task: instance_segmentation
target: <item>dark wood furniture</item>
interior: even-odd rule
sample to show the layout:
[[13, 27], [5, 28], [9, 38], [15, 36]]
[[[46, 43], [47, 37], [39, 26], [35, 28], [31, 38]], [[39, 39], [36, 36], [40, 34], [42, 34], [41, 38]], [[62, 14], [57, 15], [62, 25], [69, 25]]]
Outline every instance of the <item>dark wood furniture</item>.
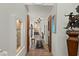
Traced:
[[68, 51], [68, 55], [71, 56], [77, 56], [78, 52], [78, 36], [79, 32], [72, 31], [74, 32], [67, 32], [67, 34], [69, 37], [67, 40]]
[[42, 40], [37, 40], [36, 44], [36, 48], [39, 49], [40, 49], [44, 48]]

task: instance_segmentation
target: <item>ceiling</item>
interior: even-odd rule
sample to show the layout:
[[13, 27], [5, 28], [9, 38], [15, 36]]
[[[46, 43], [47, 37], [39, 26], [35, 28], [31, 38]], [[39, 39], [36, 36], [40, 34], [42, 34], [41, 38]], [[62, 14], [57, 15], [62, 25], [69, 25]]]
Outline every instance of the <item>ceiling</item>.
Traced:
[[54, 5], [55, 4], [46, 4], [40, 3], [42, 4], [29, 4], [25, 5], [26, 7], [26, 8], [30, 14], [30, 15], [34, 17], [38, 16], [42, 17], [46, 17], [49, 12], [50, 14], [50, 12], [52, 9]]

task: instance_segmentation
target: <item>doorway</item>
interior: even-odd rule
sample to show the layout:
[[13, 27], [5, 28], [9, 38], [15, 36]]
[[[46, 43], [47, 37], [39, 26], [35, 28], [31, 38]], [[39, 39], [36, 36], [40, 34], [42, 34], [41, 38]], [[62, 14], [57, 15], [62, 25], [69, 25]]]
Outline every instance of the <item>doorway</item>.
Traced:
[[[27, 26], [29, 25], [29, 27], [27, 27], [28, 28], [28, 30], [27, 30], [28, 32], [27, 33], [28, 35], [27, 35], [27, 48], [28, 50], [27, 51], [28, 51], [28, 56], [39, 56], [40, 55], [40, 56], [49, 56], [52, 55], [52, 52], [51, 52], [51, 38], [50, 37], [51, 37], [51, 24], [50, 24], [51, 23], [51, 17], [48, 18], [49, 21], [48, 27], [49, 27], [50, 36], [48, 36], [49, 38], [48, 38], [48, 46], [47, 43], [46, 43], [44, 38], [45, 36], [44, 35], [46, 34], [44, 32], [45, 32], [45, 25], [44, 25], [43, 32], [41, 31], [41, 29], [43, 26], [44, 23], [43, 24], [41, 22], [42, 20], [40, 21], [41, 18], [39, 18], [34, 21], [34, 25], [33, 25], [30, 23], [30, 25], [28, 23], [29, 23], [29, 21], [27, 21], [28, 23], [27, 23], [28, 25]], [[29, 29], [31, 24], [31, 25], [32, 28], [31, 28], [31, 31], [32, 33], [28, 34], [30, 32], [30, 29]], [[29, 18], [27, 17], [28, 20]], [[34, 36], [33, 38], [32, 36]], [[30, 37], [32, 38], [30, 39]], [[30, 43], [32, 44], [30, 45]], [[42, 24], [42, 27], [41, 24]], [[28, 36], [31, 35], [31, 36]], [[33, 31], [33, 30], [35, 30]], [[31, 47], [30, 47], [31, 46]], [[38, 53], [39, 52], [39, 53]]]
[[[30, 14], [28, 15], [27, 16], [27, 49], [28, 55], [33, 56], [37, 56], [41, 55], [42, 56], [51, 55], [52, 51], [51, 46], [52, 42], [51, 41], [51, 17], [50, 15], [48, 19], [47, 16], [48, 18], [48, 12], [50, 12], [50, 11], [52, 7], [53, 6], [44, 6], [40, 5], [42, 6], [38, 5], [28, 5], [28, 9]], [[29, 17], [30, 15], [30, 19]]]

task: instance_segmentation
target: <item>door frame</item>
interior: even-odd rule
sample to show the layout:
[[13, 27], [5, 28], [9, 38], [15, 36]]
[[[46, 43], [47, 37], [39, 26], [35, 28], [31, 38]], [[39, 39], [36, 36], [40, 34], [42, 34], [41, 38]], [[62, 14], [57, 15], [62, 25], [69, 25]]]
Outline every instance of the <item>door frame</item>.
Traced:
[[26, 40], [26, 44], [27, 54], [29, 52], [30, 40], [29, 32], [30, 30], [30, 18], [28, 14], [26, 17], [26, 38], [27, 36]]
[[51, 14], [48, 18], [48, 46], [49, 52], [52, 52], [52, 18]]

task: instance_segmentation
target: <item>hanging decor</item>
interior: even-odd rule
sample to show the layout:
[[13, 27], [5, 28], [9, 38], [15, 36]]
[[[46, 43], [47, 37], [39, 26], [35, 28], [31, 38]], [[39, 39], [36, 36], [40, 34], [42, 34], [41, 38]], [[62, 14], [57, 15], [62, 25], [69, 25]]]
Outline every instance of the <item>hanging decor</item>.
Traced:
[[56, 23], [55, 14], [52, 18], [52, 32], [55, 33], [56, 33]]

